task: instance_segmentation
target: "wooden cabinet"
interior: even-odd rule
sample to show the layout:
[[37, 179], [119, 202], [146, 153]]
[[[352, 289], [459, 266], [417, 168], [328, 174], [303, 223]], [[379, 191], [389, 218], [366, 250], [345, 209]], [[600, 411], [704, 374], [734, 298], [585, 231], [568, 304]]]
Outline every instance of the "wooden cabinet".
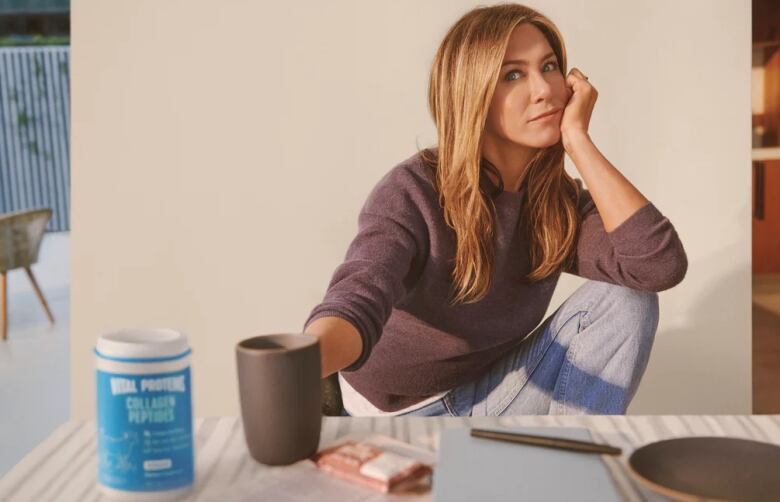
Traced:
[[753, 207], [752, 230], [753, 240], [752, 261], [754, 274], [780, 273], [780, 159], [753, 162]]
[[753, 55], [753, 113], [752, 117], [753, 137], [753, 214], [752, 225], [753, 247], [753, 274], [780, 273], [780, 3], [776, 0], [752, 0], [752, 33]]
[[780, 42], [780, 21], [780, 3], [775, 0], [754, 0], [752, 3], [752, 39], [753, 43], [760, 43], [773, 41]]
[[752, 231], [753, 307], [752, 360], [753, 368], [753, 413], [780, 413], [780, 395], [777, 391], [780, 380], [780, 303], [776, 299], [780, 290], [780, 2], [776, 0], [752, 0], [753, 62], [752, 128], [753, 138], [753, 208]]

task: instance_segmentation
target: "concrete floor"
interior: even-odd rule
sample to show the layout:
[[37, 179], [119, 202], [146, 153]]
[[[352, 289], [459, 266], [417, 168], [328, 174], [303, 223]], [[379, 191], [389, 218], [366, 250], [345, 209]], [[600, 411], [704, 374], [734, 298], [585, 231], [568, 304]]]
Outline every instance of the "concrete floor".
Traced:
[[55, 325], [50, 324], [24, 270], [15, 270], [8, 273], [8, 339], [0, 342], [0, 446], [0, 478], [56, 427], [67, 420], [69, 415], [69, 288], [70, 284], [69, 265], [69, 232], [45, 233], [39, 254], [38, 262], [31, 267], [55, 318]]

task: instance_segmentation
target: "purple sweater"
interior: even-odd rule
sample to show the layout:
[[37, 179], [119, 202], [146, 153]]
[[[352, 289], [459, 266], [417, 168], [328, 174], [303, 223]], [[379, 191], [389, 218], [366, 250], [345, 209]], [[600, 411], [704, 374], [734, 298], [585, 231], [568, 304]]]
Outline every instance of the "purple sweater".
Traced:
[[[334, 272], [323, 301], [312, 310], [303, 328], [319, 317], [336, 316], [351, 322], [360, 333], [364, 347], [358, 360], [341, 372], [350, 385], [379, 409], [393, 412], [478, 378], [489, 366], [528, 335], [543, 319], [561, 272], [528, 285], [521, 280], [531, 270], [528, 239], [520, 229], [520, 205], [526, 191], [494, 193], [498, 188], [482, 170], [481, 187], [492, 196], [496, 207], [496, 243], [492, 286], [480, 302], [450, 307], [447, 300], [451, 281], [451, 260], [455, 255], [455, 233], [447, 225], [439, 203], [433, 173], [416, 154], [391, 169], [373, 189], [359, 214], [357, 235], [347, 249], [345, 260]], [[687, 270], [687, 257], [673, 225], [650, 201], [608, 234], [593, 201], [580, 179], [575, 179], [582, 192], [580, 212], [583, 216], [578, 242], [575, 268], [564, 271], [587, 278], [626, 286], [637, 290], [662, 291], [680, 283]]]

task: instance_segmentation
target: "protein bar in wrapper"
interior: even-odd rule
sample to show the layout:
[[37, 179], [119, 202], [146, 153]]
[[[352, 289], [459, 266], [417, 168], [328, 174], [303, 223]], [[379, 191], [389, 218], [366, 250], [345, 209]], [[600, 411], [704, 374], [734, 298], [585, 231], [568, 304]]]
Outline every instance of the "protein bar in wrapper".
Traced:
[[319, 468], [343, 479], [357, 483], [386, 493], [404, 491], [416, 486], [431, 475], [433, 469], [428, 465], [419, 461], [384, 449], [369, 442], [347, 441], [343, 443], [323, 450], [310, 457]]

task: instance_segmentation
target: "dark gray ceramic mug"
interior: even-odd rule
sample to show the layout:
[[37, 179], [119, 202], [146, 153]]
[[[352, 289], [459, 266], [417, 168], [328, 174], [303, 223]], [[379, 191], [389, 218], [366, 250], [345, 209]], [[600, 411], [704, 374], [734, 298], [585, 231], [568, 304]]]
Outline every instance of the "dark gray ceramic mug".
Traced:
[[236, 345], [237, 366], [242, 417], [247, 445], [252, 457], [259, 462], [270, 465], [287, 465], [306, 458], [316, 452], [319, 444], [322, 415], [321, 394], [321, 367], [319, 341], [315, 336], [307, 334], [271, 334], [244, 339]]

